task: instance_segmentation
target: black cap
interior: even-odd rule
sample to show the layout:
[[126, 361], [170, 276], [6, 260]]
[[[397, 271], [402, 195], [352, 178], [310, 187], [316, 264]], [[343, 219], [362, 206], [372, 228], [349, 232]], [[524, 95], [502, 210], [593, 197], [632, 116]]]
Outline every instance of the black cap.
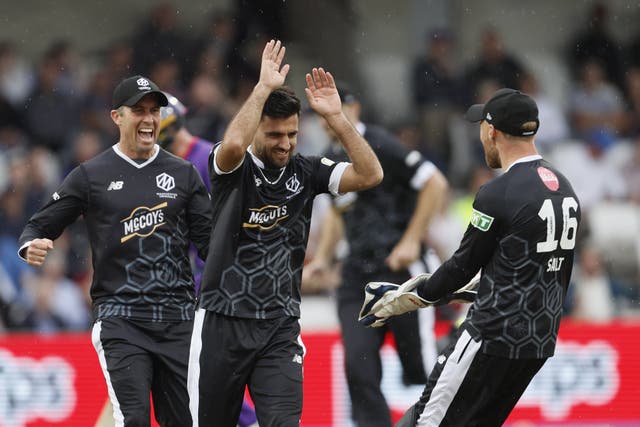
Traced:
[[358, 102], [358, 98], [355, 93], [346, 82], [336, 82], [336, 85], [342, 104], [348, 104]]
[[[539, 127], [538, 109], [536, 103], [531, 97], [516, 90], [507, 88], [503, 88], [495, 92], [491, 98], [484, 104], [476, 104], [471, 106], [467, 111], [465, 115], [466, 120], [473, 122], [478, 122], [484, 120], [491, 124], [497, 129], [508, 134], [515, 136], [531, 136], [535, 134]], [[523, 125], [528, 122], [536, 122], [536, 129], [524, 129]]]
[[125, 79], [118, 84], [114, 90], [112, 100], [112, 108], [116, 109], [122, 106], [133, 106], [142, 98], [146, 95], [152, 93], [156, 94], [160, 104], [160, 106], [168, 106], [168, 100], [164, 93], [159, 88], [156, 84], [149, 79], [140, 75], [136, 75]]

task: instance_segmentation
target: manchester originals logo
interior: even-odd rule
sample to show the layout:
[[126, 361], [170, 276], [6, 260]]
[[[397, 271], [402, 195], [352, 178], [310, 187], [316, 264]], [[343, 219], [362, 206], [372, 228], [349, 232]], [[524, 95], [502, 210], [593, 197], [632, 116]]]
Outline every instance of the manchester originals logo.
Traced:
[[287, 205], [281, 206], [268, 205], [263, 207], [255, 209], [250, 209], [250, 216], [247, 222], [243, 223], [243, 227], [248, 228], [259, 228], [263, 230], [267, 230], [271, 229], [284, 219], [288, 217], [287, 209]]
[[150, 208], [143, 206], [137, 207], [133, 210], [130, 216], [120, 221], [124, 225], [123, 236], [121, 239], [121, 244], [136, 236], [141, 237], [146, 237], [150, 235], [160, 226], [164, 224], [164, 213], [161, 209], [169, 205], [165, 202]]
[[165, 191], [169, 191], [175, 187], [175, 182], [174, 178], [170, 175], [166, 173], [162, 173], [162, 174], [156, 176], [156, 183], [159, 188]]

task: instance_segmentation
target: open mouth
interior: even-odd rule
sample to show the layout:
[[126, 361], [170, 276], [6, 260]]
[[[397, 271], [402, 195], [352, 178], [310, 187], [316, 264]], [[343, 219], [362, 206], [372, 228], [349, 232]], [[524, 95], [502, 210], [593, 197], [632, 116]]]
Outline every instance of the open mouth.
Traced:
[[140, 128], [138, 131], [138, 136], [142, 141], [147, 142], [154, 142], [153, 129], [145, 128]]

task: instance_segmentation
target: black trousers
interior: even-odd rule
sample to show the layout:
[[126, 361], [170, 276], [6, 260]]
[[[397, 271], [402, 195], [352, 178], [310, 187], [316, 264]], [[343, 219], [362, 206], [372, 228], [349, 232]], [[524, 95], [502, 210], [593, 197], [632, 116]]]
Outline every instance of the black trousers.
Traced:
[[245, 319], [224, 316], [200, 308], [196, 313], [190, 351], [188, 386], [191, 413], [194, 419], [194, 427], [236, 427], [247, 385], [255, 407], [258, 422], [261, 427], [299, 427], [302, 410], [303, 388], [303, 362], [305, 350], [300, 337], [300, 326], [297, 318], [290, 317], [266, 320]]
[[434, 426], [497, 427], [502, 425], [526, 389], [531, 380], [548, 359], [511, 359], [485, 354], [480, 351], [481, 343], [474, 340], [463, 327], [459, 332], [458, 339], [447, 347], [439, 357], [436, 365], [428, 380], [423, 393], [418, 402], [410, 408], [395, 427]]
[[107, 385], [109, 397], [113, 406], [116, 425], [123, 425], [127, 427], [150, 427], [150, 392], [152, 396], [155, 414], [158, 423], [164, 427], [183, 427], [192, 426], [187, 389], [188, 352], [193, 322], [161, 322], [139, 321], [122, 318], [108, 318], [95, 322], [92, 331], [92, 341], [100, 362]]
[[[380, 350], [388, 331], [393, 334], [397, 351], [402, 367], [402, 379], [405, 384], [424, 384], [427, 379], [424, 350], [425, 344], [420, 329], [419, 313], [415, 311], [392, 319], [386, 326], [379, 328], [366, 328], [358, 322], [358, 316], [364, 300], [364, 285], [370, 281], [386, 281], [399, 284], [411, 277], [407, 271], [399, 272], [388, 272], [370, 277], [351, 274], [347, 271], [344, 276], [344, 283], [338, 291], [338, 316], [341, 328], [343, 346], [345, 351], [345, 371], [351, 402], [351, 416], [357, 427], [391, 427], [390, 411], [380, 386], [382, 377], [382, 365]], [[435, 347], [435, 340], [429, 344]], [[433, 334], [432, 330], [427, 332]]]

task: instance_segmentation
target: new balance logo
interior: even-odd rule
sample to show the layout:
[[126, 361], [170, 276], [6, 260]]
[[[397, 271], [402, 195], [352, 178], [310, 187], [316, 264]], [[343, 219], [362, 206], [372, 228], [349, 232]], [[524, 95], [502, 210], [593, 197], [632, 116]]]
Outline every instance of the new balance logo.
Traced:
[[107, 189], [107, 191], [117, 190], [121, 190], [123, 187], [123, 181], [111, 181]]

